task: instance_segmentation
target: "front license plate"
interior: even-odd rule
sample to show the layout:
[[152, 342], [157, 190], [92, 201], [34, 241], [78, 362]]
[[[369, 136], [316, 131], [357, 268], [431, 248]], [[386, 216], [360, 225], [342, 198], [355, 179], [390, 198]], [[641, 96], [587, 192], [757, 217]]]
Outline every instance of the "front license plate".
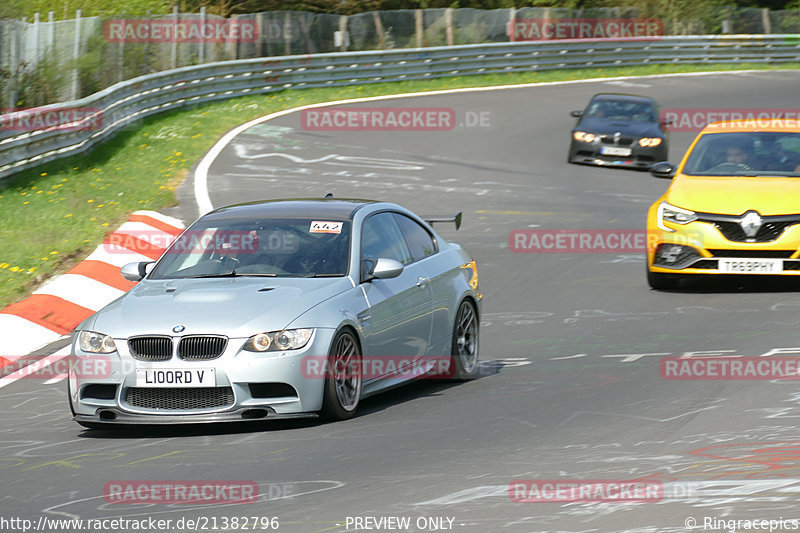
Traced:
[[137, 369], [136, 384], [137, 387], [153, 387], [166, 388], [189, 387], [216, 387], [215, 372], [213, 368], [204, 368], [202, 369]]
[[600, 152], [602, 155], [625, 156], [630, 156], [632, 153], [632, 149], [628, 148], [612, 147], [606, 146], [600, 147]]
[[751, 259], [728, 258], [724, 259], [719, 259], [718, 270], [724, 273], [755, 274], [775, 274], [783, 272], [783, 261], [779, 259]]

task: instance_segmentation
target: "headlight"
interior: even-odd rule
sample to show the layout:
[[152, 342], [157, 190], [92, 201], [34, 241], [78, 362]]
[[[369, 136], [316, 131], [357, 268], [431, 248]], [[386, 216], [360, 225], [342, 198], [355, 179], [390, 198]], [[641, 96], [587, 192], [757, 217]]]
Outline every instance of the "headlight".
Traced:
[[313, 333], [314, 329], [292, 329], [279, 331], [260, 333], [253, 336], [244, 344], [244, 350], [254, 352], [279, 351], [297, 349], [303, 348], [309, 341]]
[[653, 147], [657, 146], [661, 144], [662, 140], [661, 138], [643, 138], [639, 140], [639, 145], [642, 147]]
[[573, 133], [574, 139], [580, 141], [590, 143], [594, 142], [596, 138], [595, 134], [578, 131]]
[[78, 344], [81, 350], [88, 353], [112, 353], [116, 351], [116, 347], [114, 341], [110, 336], [91, 331], [80, 331], [78, 335]]
[[664, 225], [664, 220], [676, 224], [685, 225], [697, 219], [696, 213], [692, 211], [680, 208], [664, 202], [659, 205], [657, 212], [657, 222], [660, 229], [670, 232], [674, 232], [677, 231]]

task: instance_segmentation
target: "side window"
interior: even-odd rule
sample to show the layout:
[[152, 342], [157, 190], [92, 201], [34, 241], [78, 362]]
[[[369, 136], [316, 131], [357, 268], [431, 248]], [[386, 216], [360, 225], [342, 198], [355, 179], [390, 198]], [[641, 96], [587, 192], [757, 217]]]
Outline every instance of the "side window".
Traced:
[[431, 236], [425, 228], [409, 217], [399, 214], [393, 214], [404, 235], [408, 244], [413, 262], [436, 253], [436, 246]]
[[387, 258], [394, 259], [405, 265], [413, 261], [400, 229], [391, 213], [385, 212], [368, 217], [365, 221], [362, 228], [361, 247], [361, 258], [374, 260], [380, 258]]

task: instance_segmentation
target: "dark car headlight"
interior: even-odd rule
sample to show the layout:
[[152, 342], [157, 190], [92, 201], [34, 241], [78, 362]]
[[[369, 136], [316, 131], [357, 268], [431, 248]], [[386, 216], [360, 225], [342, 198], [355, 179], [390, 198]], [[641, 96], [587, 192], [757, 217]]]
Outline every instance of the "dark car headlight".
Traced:
[[314, 329], [291, 329], [278, 331], [260, 333], [250, 337], [243, 347], [245, 351], [257, 352], [278, 351], [298, 349], [302, 348], [308, 343], [312, 336]]
[[575, 131], [573, 134], [573, 138], [576, 140], [589, 143], [593, 143], [597, 138], [595, 134], [579, 131]]
[[658, 137], [654, 137], [650, 138], [641, 138], [639, 141], [639, 145], [642, 147], [654, 147], [658, 146], [662, 143], [663, 139]]

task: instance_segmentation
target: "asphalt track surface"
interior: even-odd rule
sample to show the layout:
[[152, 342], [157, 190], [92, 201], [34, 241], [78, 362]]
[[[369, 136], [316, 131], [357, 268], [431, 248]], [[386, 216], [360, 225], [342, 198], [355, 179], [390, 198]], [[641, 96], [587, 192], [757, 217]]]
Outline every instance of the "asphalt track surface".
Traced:
[[[725, 525], [707, 520], [800, 519], [800, 433], [800, 396], [796, 383], [764, 381], [673, 381], [660, 378], [660, 357], [693, 353], [757, 356], [800, 345], [800, 284], [754, 277], [689, 285], [678, 291], [656, 292], [646, 286], [642, 253], [526, 254], [509, 251], [508, 234], [517, 228], [643, 230], [647, 207], [668, 185], [642, 172], [565, 164], [572, 109], [582, 108], [593, 93], [609, 91], [652, 95], [666, 107], [731, 108], [797, 107], [800, 72], [761, 72], [584, 83], [421, 97], [368, 104], [375, 107], [453, 107], [460, 126], [449, 132], [324, 132], [303, 130], [298, 112], [259, 125], [237, 137], [210, 167], [209, 194], [214, 206], [265, 198], [338, 196], [398, 201], [422, 214], [465, 212], [462, 230], [440, 227], [444, 236], [462, 243], [478, 262], [484, 302], [481, 335], [482, 377], [458, 385], [422, 381], [363, 402], [357, 418], [333, 424], [302, 421], [108, 431], [83, 430], [69, 419], [64, 383], [21, 380], [0, 390], [0, 518], [148, 518], [277, 517], [286, 532], [395, 531], [399, 529], [355, 529], [352, 517], [411, 517], [410, 531], [435, 531], [416, 524], [419, 517], [443, 517], [445, 529], [466, 532], [685, 532], [695, 519], [698, 531], [723, 531]], [[104, 484], [116, 480], [252, 480], [260, 485], [259, 502], [245, 505], [126, 505], [105, 503]], [[517, 503], [509, 500], [508, 484], [515, 479], [630, 480], [643, 478], [663, 482], [663, 497], [657, 502], [583, 502]], [[190, 221], [197, 215], [190, 182], [180, 192], [182, 205], [166, 213]], [[695, 134], [672, 133], [669, 159], [676, 163]], [[482, 127], [467, 127], [477, 112], [488, 118]]]

